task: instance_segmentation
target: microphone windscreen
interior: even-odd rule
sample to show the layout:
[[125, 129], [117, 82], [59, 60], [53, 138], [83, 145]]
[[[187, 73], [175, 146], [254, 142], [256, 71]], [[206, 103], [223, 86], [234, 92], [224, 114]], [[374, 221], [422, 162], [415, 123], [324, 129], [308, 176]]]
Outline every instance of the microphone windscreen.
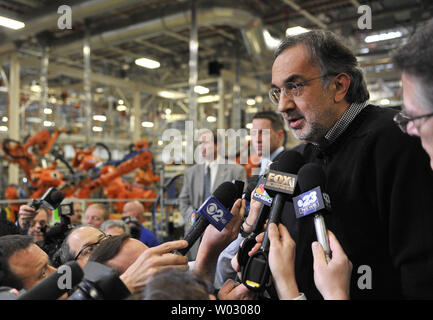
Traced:
[[300, 189], [301, 193], [305, 192], [319, 186], [323, 189], [325, 186], [326, 180], [326, 176], [321, 166], [317, 164], [313, 163], [308, 163], [301, 168], [298, 173], [298, 182]]
[[222, 205], [230, 211], [237, 198], [238, 189], [233, 183], [229, 182], [224, 182], [214, 191], [213, 195]]
[[295, 151], [291, 150], [287, 150], [280, 156], [278, 162], [276, 162], [277, 164], [277, 168], [276, 170], [283, 172], [294, 174], [298, 174], [297, 173], [301, 167], [305, 164], [305, 161], [301, 154]]

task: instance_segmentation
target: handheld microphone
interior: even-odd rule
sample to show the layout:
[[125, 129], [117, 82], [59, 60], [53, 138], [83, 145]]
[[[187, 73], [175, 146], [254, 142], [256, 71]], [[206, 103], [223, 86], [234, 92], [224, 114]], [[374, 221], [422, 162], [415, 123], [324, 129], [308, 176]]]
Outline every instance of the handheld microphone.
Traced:
[[250, 290], [258, 292], [262, 292], [267, 288], [270, 281], [270, 271], [268, 261], [268, 255], [270, 243], [268, 235], [268, 227], [271, 222], [278, 224], [285, 202], [290, 199], [295, 191], [297, 176], [295, 175], [305, 162], [300, 153], [290, 150], [285, 152], [281, 156], [275, 167], [271, 168], [267, 176], [265, 184], [265, 189], [273, 198], [272, 204], [269, 215], [268, 223], [262, 244], [259, 250], [250, 257], [242, 273], [242, 283]]
[[239, 188], [230, 182], [223, 182], [214, 192], [212, 196], [208, 197], [198, 210], [198, 217], [193, 225], [192, 225], [184, 239], [188, 242], [188, 247], [176, 251], [184, 256], [203, 233], [210, 223], [220, 231], [228, 224], [232, 217], [230, 211], [237, 198]]
[[318, 164], [310, 163], [303, 166], [298, 173], [298, 182], [301, 190], [301, 194], [293, 199], [296, 216], [298, 219], [311, 214], [314, 214], [314, 223], [317, 239], [322, 246], [324, 250], [327, 261], [329, 262], [331, 258], [331, 251], [329, 243], [328, 235], [323, 214], [331, 212], [331, 207], [329, 195], [324, 192], [325, 188], [326, 178], [324, 171]]
[[54, 272], [45, 279], [20, 296], [17, 300], [56, 300], [69, 290], [79, 284], [85, 274], [77, 262], [73, 261], [74, 262], [69, 262], [61, 266]]

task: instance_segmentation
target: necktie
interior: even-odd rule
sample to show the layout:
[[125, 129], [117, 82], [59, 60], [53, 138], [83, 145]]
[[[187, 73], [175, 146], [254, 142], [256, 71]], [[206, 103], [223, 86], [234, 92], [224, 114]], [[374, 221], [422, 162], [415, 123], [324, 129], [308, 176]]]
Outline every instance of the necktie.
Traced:
[[205, 199], [210, 196], [211, 190], [211, 181], [210, 170], [210, 166], [206, 164], [205, 169], [205, 170], [204, 189], [204, 199]]

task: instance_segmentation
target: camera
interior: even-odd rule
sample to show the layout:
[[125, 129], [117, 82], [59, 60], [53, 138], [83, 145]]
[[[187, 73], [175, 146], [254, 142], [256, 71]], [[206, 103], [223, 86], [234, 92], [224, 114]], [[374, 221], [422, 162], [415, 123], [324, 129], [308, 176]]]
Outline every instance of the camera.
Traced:
[[36, 211], [42, 206], [50, 210], [53, 210], [59, 207], [60, 203], [64, 200], [64, 195], [54, 187], [50, 187], [40, 199], [35, 199], [31, 201], [28, 205], [36, 210]]
[[84, 278], [82, 282], [78, 284], [77, 288], [68, 298], [68, 300], [119, 300], [127, 298], [131, 294], [127, 288], [120, 279], [117, 273], [112, 269], [102, 264], [93, 261], [89, 261], [83, 269], [84, 273]]

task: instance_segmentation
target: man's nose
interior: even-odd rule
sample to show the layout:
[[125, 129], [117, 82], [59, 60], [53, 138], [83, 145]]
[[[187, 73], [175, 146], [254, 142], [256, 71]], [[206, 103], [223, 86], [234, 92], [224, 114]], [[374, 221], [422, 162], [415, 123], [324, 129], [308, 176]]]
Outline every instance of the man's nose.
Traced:
[[296, 106], [295, 104], [292, 96], [287, 97], [283, 92], [281, 92], [278, 105], [278, 111], [281, 112], [286, 112], [287, 110], [291, 110], [296, 108]]

